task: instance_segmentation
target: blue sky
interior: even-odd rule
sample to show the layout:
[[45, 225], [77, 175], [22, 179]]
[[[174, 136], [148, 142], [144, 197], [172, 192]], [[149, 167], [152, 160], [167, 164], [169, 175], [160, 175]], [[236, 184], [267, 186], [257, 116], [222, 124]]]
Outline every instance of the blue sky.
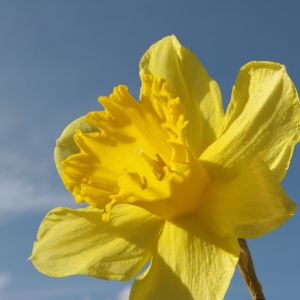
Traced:
[[[0, 190], [0, 299], [7, 300], [78, 300], [125, 300], [130, 283], [100, 281], [94, 278], [80, 276], [58, 279], [39, 274], [28, 260], [40, 222], [50, 209], [59, 206], [75, 207], [72, 196], [68, 194], [57, 175], [53, 161], [53, 147], [61, 132], [70, 121], [91, 111], [102, 109], [97, 100], [98, 96], [110, 94], [115, 85], [126, 84], [134, 96], [138, 98], [140, 86], [138, 71], [139, 60], [148, 47], [166, 35], [175, 34], [181, 43], [192, 50], [199, 58], [211, 76], [219, 83], [226, 108], [230, 98], [231, 90], [240, 67], [251, 60], [268, 60], [284, 64], [295, 85], [300, 91], [300, 47], [299, 22], [300, 2], [296, 1], [147, 1], [69, 1], [63, 0], [41, 1], [31, 1], [1, 0], [0, 5]], [[300, 299], [299, 283], [299, 238], [300, 216], [298, 212], [292, 219], [279, 229], [261, 238], [249, 241], [257, 272], [267, 299]], [[300, 162], [300, 150], [298, 146], [295, 151], [288, 174], [282, 183], [293, 201], [300, 202], [299, 170]], [[225, 300], [251, 299], [238, 271], [237, 270]]]

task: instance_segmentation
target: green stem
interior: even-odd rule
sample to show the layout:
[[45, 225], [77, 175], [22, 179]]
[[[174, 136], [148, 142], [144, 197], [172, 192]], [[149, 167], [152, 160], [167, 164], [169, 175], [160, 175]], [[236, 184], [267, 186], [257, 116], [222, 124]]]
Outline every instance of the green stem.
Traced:
[[263, 293], [261, 284], [260, 283], [256, 275], [252, 258], [248, 247], [245, 239], [238, 239], [241, 249], [240, 257], [239, 259], [238, 266], [241, 273], [244, 279], [249, 290], [253, 300], [266, 300]]

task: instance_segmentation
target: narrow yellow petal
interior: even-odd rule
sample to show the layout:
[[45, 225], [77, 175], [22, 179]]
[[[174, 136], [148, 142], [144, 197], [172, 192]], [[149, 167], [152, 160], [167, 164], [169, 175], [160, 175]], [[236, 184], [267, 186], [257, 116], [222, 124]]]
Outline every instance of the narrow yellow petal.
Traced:
[[205, 220], [206, 226], [212, 228], [219, 234], [225, 236], [235, 236], [241, 238], [253, 238], [258, 237], [280, 226], [290, 218], [295, 213], [296, 205], [287, 195], [274, 175], [265, 162], [258, 156], [250, 165], [245, 165], [240, 175], [230, 181], [218, 181], [212, 182], [208, 188], [199, 208], [199, 219]]
[[162, 220], [137, 207], [126, 205], [120, 205], [114, 209], [108, 222], [102, 222], [102, 214], [100, 210], [92, 208], [73, 210], [65, 208], [57, 208], [48, 213], [42, 223], [38, 233], [37, 242], [35, 242], [31, 259], [34, 265], [40, 272], [51, 276], [60, 277], [78, 274], [93, 276], [101, 279], [118, 280], [126, 281], [130, 279], [138, 273], [144, 265], [151, 257], [155, 248], [161, 228], [164, 225]]
[[174, 223], [166, 222], [159, 240], [157, 250], [154, 255], [150, 267], [141, 275], [136, 280], [133, 285], [130, 296], [130, 300], [174, 299], [175, 300], [218, 300], [223, 299], [228, 287], [236, 265], [239, 255], [239, 247], [236, 238], [228, 239], [219, 239], [219, 243], [231, 244], [231, 253], [225, 251], [210, 242], [210, 238], [201, 228], [199, 221], [195, 216], [191, 216], [178, 220]]
[[226, 118], [225, 130], [221, 137], [206, 150], [201, 157], [201, 159], [208, 162], [207, 167], [212, 170], [210, 172], [211, 177], [215, 178], [225, 176], [228, 169], [237, 174], [245, 161], [253, 159], [259, 151], [263, 154], [263, 158], [279, 180], [283, 179], [288, 168], [290, 159], [295, 145], [300, 140], [300, 104], [296, 89], [288, 76], [284, 66], [275, 63], [267, 62], [251, 62], [241, 68], [232, 93], [232, 98], [226, 114]]
[[224, 113], [222, 105], [221, 94], [217, 83], [211, 79], [197, 57], [188, 49], [182, 46], [178, 41], [174, 35], [163, 39], [152, 45], [142, 58], [140, 64], [140, 76], [142, 77], [146, 74], [151, 74], [156, 77], [165, 79], [168, 87], [173, 91], [175, 97], [179, 97], [181, 102], [186, 109], [186, 118], [189, 122], [184, 131], [184, 138], [188, 147], [193, 153], [197, 157], [220, 135], [223, 124]]

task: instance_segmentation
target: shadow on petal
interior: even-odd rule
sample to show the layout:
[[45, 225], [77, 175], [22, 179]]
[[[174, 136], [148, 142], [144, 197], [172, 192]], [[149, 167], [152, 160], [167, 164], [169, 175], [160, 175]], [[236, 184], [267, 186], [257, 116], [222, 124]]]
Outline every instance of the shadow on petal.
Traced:
[[141, 275], [137, 277], [133, 284], [130, 295], [129, 300], [136, 300], [153, 299], [162, 300], [167, 299], [190, 300], [194, 300], [194, 298], [186, 285], [183, 283], [181, 278], [177, 275], [175, 273], [170, 266], [168, 266], [162, 257], [157, 253], [153, 258], [153, 259], [150, 265]]

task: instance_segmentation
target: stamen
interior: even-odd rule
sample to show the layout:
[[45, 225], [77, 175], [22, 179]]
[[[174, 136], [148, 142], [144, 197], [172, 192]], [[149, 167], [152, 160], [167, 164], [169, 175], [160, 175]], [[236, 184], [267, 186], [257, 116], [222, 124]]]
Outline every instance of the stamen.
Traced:
[[155, 155], [157, 158], [157, 162], [162, 168], [168, 165], [166, 164], [158, 153], [155, 154]]
[[146, 154], [145, 153], [142, 148], [138, 148], [136, 152], [137, 156], [141, 156], [153, 169], [154, 173], [159, 181], [164, 173], [163, 168], [166, 164], [164, 162], [158, 154], [156, 154], [158, 161], [156, 161], [152, 159]]

